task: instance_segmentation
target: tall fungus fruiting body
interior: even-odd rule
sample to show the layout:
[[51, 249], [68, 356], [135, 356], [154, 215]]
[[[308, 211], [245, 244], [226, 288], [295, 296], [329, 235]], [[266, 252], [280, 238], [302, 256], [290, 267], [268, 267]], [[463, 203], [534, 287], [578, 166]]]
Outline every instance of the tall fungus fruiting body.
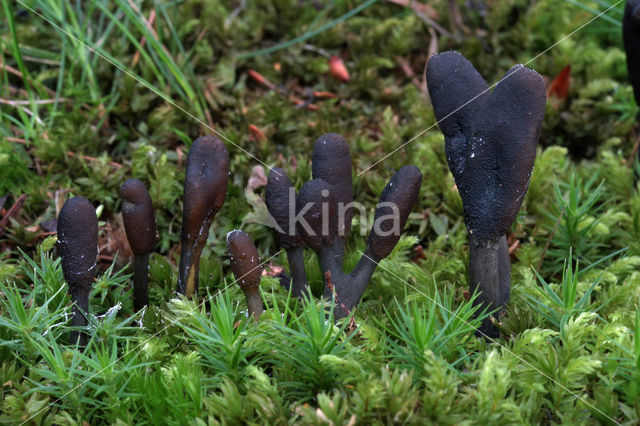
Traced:
[[286, 251], [287, 255], [290, 273], [290, 284], [285, 283], [285, 287], [296, 297], [301, 297], [308, 289], [308, 285], [303, 256], [304, 244], [296, 228], [295, 223], [290, 222], [290, 214], [295, 211], [296, 197], [295, 187], [284, 170], [279, 168], [273, 168], [269, 174], [265, 194], [265, 203], [268, 210], [275, 223], [274, 228], [275, 237]]
[[[538, 73], [521, 65], [515, 66], [506, 73], [492, 91], [473, 65], [457, 52], [444, 52], [430, 58], [426, 72], [427, 83], [436, 118], [445, 138], [445, 150], [448, 163], [463, 202], [464, 220], [469, 233], [470, 248], [469, 279], [472, 291], [479, 290], [478, 303], [491, 310], [501, 309], [508, 300], [510, 292], [510, 264], [506, 235], [522, 204], [527, 190], [536, 154], [536, 149], [545, 112], [546, 94], [544, 81]], [[498, 336], [498, 328], [488, 319], [479, 331], [490, 337]]]
[[222, 141], [213, 136], [204, 136], [195, 140], [188, 155], [183, 198], [183, 219], [181, 235], [181, 252], [178, 277], [177, 291], [190, 298], [198, 292], [198, 276], [200, 256], [208, 237], [210, 227], [215, 216], [222, 206], [225, 200], [229, 175], [229, 157], [228, 152]]
[[[627, 0], [623, 18], [623, 37], [626, 54], [627, 68], [630, 81], [633, 87], [636, 103], [640, 106], [640, 0]], [[640, 113], [638, 119], [640, 123]]]
[[[76, 196], [66, 201], [59, 214], [57, 223], [58, 247], [64, 277], [68, 284], [71, 297], [74, 304], [71, 324], [75, 327], [85, 327], [88, 323], [86, 317], [89, 310], [89, 296], [96, 273], [98, 252], [98, 222], [94, 208], [88, 200], [80, 196]], [[70, 342], [74, 345], [87, 346], [87, 334], [78, 330], [73, 330], [70, 335]]]
[[148, 272], [149, 256], [156, 241], [156, 222], [151, 197], [144, 183], [137, 179], [128, 179], [121, 187], [120, 192], [122, 200], [122, 212], [124, 225], [128, 241], [134, 256], [134, 309], [138, 311], [148, 304]]

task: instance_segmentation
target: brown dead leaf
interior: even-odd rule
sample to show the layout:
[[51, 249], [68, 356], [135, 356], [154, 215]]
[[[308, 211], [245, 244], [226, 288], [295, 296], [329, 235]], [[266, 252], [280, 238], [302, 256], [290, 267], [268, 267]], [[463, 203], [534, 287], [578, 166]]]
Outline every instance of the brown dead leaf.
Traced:
[[266, 141], [267, 141], [267, 138], [263, 132], [258, 126], [251, 124], [250, 124], [248, 128], [250, 135], [252, 140], [259, 143]]
[[329, 69], [331, 74], [338, 79], [343, 82], [349, 82], [350, 78], [348, 71], [343, 61], [340, 57], [333, 55], [329, 60]]
[[567, 99], [569, 94], [570, 87], [571, 73], [571, 63], [563, 68], [561, 72], [555, 77], [548, 87], [547, 92], [548, 97], [555, 97], [563, 101]]

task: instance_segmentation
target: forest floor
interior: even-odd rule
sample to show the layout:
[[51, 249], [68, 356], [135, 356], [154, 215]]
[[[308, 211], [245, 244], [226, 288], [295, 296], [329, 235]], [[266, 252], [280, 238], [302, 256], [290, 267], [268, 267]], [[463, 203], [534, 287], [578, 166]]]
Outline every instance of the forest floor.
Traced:
[[[621, 34], [623, 2], [616, 0], [368, 0], [112, 1], [3, 0], [0, 27], [0, 424], [521, 424], [639, 424], [640, 413], [640, 195], [634, 176], [637, 108], [628, 79]], [[511, 297], [496, 340], [477, 338], [467, 278], [468, 243], [460, 198], [445, 159], [444, 139], [436, 123], [423, 76], [428, 56], [448, 49], [460, 51], [491, 84], [519, 62], [539, 72], [548, 83], [547, 108], [530, 187], [508, 238], [512, 266]], [[355, 198], [369, 207], [369, 217], [358, 218], [352, 229], [369, 228], [380, 192], [396, 169], [414, 163], [424, 175], [419, 198], [396, 249], [379, 265], [351, 321], [328, 321], [322, 299], [322, 275], [315, 255], [307, 249], [305, 261], [314, 298], [302, 301], [290, 298], [273, 275], [287, 265], [286, 256], [259, 217], [269, 167], [283, 167], [298, 188], [310, 178], [313, 141], [328, 131], [343, 135], [351, 147]], [[186, 156], [195, 137], [217, 133], [226, 143], [231, 159], [227, 200], [214, 220], [200, 266], [200, 297], [190, 301], [175, 295]], [[90, 300], [90, 345], [84, 352], [68, 345], [70, 301], [56, 249], [56, 218], [66, 198], [81, 194], [93, 203], [99, 216], [99, 271]], [[151, 191], [159, 238], [150, 262], [150, 308], [135, 314], [132, 306], [131, 254], [122, 223], [119, 187], [129, 177], [141, 179]], [[246, 318], [244, 298], [231, 273], [224, 235], [237, 227], [250, 234], [267, 266], [260, 286], [266, 309], [258, 324]], [[346, 266], [354, 266], [366, 244], [366, 233], [352, 232], [347, 243]]]

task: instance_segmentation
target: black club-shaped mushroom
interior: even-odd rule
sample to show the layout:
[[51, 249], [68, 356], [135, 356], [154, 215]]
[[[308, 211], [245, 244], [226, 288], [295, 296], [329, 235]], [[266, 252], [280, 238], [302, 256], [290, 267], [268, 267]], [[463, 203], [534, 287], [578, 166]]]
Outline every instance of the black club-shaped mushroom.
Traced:
[[129, 179], [123, 183], [120, 190], [122, 201], [122, 210], [123, 220], [128, 241], [134, 256], [134, 310], [138, 311], [148, 304], [148, 276], [149, 256], [156, 241], [156, 222], [151, 197], [144, 183], [137, 179]]
[[[527, 190], [536, 154], [536, 148], [545, 111], [546, 94], [544, 81], [538, 73], [520, 65], [513, 67], [491, 91], [483, 78], [463, 56], [456, 52], [447, 52], [430, 57], [426, 73], [427, 83], [436, 118], [445, 138], [445, 149], [447, 160], [463, 202], [464, 218], [470, 239], [469, 279], [472, 292], [479, 287], [480, 293], [477, 302], [490, 309], [500, 309], [508, 301], [510, 293], [510, 262], [506, 238], [506, 233], [517, 215]], [[487, 319], [479, 331], [490, 337], [497, 337], [498, 329]]]
[[289, 219], [291, 214], [295, 215], [296, 195], [295, 188], [284, 170], [277, 168], [273, 168], [268, 177], [265, 195], [265, 203], [277, 226], [274, 231], [277, 239], [286, 251], [291, 275], [291, 292], [296, 297], [301, 297], [307, 290], [308, 285], [303, 256], [304, 244], [297, 231], [295, 223], [291, 224]]
[[239, 230], [235, 230], [228, 233], [226, 239], [227, 247], [230, 258], [231, 268], [238, 284], [243, 291], [246, 297], [249, 315], [258, 320], [263, 311], [263, 306], [259, 288], [262, 272], [259, 255], [253, 242], [247, 234]]
[[[351, 158], [348, 145], [342, 136], [334, 133], [322, 135], [315, 143], [312, 159], [312, 174], [314, 178], [322, 179], [331, 185], [333, 189], [337, 210], [336, 234], [334, 240], [334, 252], [341, 257], [344, 251], [345, 240], [350, 231], [353, 214], [353, 210], [350, 205], [353, 201], [353, 188]], [[337, 260], [342, 263], [342, 258]]]
[[[59, 213], [57, 224], [58, 243], [58, 250], [61, 257], [62, 270], [69, 287], [69, 292], [74, 303], [71, 323], [73, 327], [86, 327], [88, 323], [86, 316], [88, 313], [89, 297], [96, 273], [98, 252], [98, 222], [94, 208], [88, 200], [80, 196], [76, 196], [66, 201]], [[72, 345], [87, 346], [87, 334], [79, 330], [73, 330], [70, 335], [70, 341]]]
[[177, 291], [189, 298], [198, 293], [198, 276], [200, 256], [206, 242], [213, 219], [224, 203], [226, 195], [229, 173], [229, 158], [227, 149], [218, 138], [211, 136], [204, 136], [195, 140], [188, 154], [183, 199], [183, 219], [181, 235], [181, 252], [179, 268]]
[[[313, 179], [303, 185], [295, 200], [295, 210], [291, 208], [292, 196], [283, 197], [292, 191], [292, 184], [280, 169], [272, 169], [267, 186], [267, 207], [282, 230], [276, 232], [284, 247], [293, 247], [298, 257], [296, 261], [291, 258], [292, 249], [287, 249], [291, 270], [301, 271], [298, 282], [306, 284], [300, 239], [317, 254], [324, 279], [324, 296], [335, 300], [335, 318], [347, 316], [360, 300], [379, 261], [389, 254], [398, 241], [413, 206], [417, 200], [423, 174], [414, 166], [403, 167], [392, 178], [382, 193], [366, 249], [355, 268], [349, 273], [343, 273], [343, 262], [345, 246], [345, 239], [349, 232], [353, 215], [350, 204], [353, 200], [352, 170], [348, 145], [340, 135], [330, 133], [319, 137], [314, 146], [312, 169]], [[294, 289], [296, 285], [295, 273], [294, 278]]]
[[[636, 102], [640, 106], [640, 0], [627, 0], [623, 18], [623, 37], [627, 63], [629, 78], [633, 88]], [[640, 122], [640, 114], [638, 119]]]

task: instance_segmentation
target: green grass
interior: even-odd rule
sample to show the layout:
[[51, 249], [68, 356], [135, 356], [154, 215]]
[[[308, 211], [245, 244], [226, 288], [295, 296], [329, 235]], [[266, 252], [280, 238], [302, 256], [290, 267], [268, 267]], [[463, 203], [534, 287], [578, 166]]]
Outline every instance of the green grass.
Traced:
[[[309, 178], [312, 143], [322, 134], [334, 130], [348, 140], [356, 175], [434, 123], [434, 115], [421, 83], [431, 37], [428, 25], [412, 9], [381, 1], [334, 0], [325, 4], [287, 0], [245, 2], [105, 0], [78, 1], [2, 0], [0, 29], [0, 196], [7, 196], [2, 215], [23, 195], [27, 196], [0, 232], [0, 424], [497, 424], [638, 424], [640, 415], [640, 198], [630, 157], [635, 141], [632, 131], [638, 111], [627, 78], [619, 24], [623, 4], [528, 64], [550, 80], [570, 63], [573, 76], [568, 100], [549, 103], [529, 192], [508, 237], [512, 248], [512, 295], [497, 341], [478, 340], [466, 272], [468, 248], [460, 198], [447, 167], [442, 136], [436, 126], [353, 181], [357, 200], [373, 207], [390, 176], [403, 165], [416, 164], [425, 176], [417, 204], [397, 248], [380, 265], [351, 321], [334, 323], [322, 298], [322, 277], [315, 255], [304, 253], [312, 294], [302, 301], [290, 297], [273, 278], [263, 277], [261, 288], [266, 310], [258, 324], [246, 317], [244, 299], [231, 274], [223, 237], [253, 211], [247, 197], [263, 197], [265, 188], [245, 191], [254, 165], [282, 166], [298, 187]], [[439, 13], [434, 19], [453, 36], [437, 33], [437, 50], [459, 49], [492, 84], [514, 64], [527, 62], [616, 2], [611, 0], [458, 2], [465, 27], [457, 27], [446, 0], [426, 2]], [[230, 140], [231, 172], [227, 200], [214, 221], [200, 267], [200, 292], [198, 302], [175, 297], [185, 159], [193, 139], [214, 130]], [[89, 344], [84, 352], [68, 346], [70, 302], [50, 227], [63, 203], [71, 195], [85, 195], [100, 212], [100, 270], [90, 299]], [[143, 180], [151, 191], [160, 236], [150, 261], [150, 302], [145, 312], [133, 313], [129, 248], [123, 232], [118, 187], [129, 176]], [[241, 227], [256, 242], [261, 258], [283, 267], [287, 261], [268, 228], [249, 222]], [[352, 80], [344, 84], [330, 74], [327, 60], [315, 47], [343, 58]], [[349, 237], [345, 269], [354, 265], [367, 241], [355, 232]], [[249, 70], [256, 70], [277, 87], [272, 91], [249, 77]], [[268, 139], [259, 143], [250, 136], [249, 125], [258, 126]], [[315, 104], [315, 110], [297, 106], [290, 96]], [[313, 91], [337, 94], [329, 99], [313, 97]]]

